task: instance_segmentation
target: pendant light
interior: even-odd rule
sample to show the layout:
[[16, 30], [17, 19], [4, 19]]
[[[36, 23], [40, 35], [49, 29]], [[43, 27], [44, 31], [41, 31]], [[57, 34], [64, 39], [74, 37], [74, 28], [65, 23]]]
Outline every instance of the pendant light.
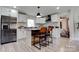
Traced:
[[[40, 13], [38, 12], [37, 15], [37, 17], [41, 17]], [[38, 7], [38, 11], [39, 11], [39, 7], [40, 8], [38, 5], [37, 9]]]

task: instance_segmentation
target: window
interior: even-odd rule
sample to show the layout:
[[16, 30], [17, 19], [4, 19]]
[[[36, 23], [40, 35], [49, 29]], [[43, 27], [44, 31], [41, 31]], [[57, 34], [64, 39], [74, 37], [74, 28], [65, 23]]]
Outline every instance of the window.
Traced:
[[34, 20], [30, 19], [28, 19], [27, 22], [27, 27], [35, 27], [35, 25]]

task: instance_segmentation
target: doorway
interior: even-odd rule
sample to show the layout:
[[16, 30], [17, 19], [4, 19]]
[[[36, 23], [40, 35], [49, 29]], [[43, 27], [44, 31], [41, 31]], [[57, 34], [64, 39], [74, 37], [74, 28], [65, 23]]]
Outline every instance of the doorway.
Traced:
[[68, 21], [69, 23], [69, 18], [65, 16], [66, 17], [60, 17], [60, 30], [61, 28], [60, 36], [63, 37], [69, 38], [70, 36], [69, 25]]

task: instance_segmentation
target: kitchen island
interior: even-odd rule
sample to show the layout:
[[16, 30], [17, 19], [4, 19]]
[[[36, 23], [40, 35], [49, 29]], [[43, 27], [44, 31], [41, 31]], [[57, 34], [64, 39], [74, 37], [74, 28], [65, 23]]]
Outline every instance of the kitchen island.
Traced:
[[18, 28], [17, 31], [17, 40], [19, 41], [20, 40], [24, 40], [22, 39], [26, 40], [27, 44], [27, 45], [31, 47], [32, 43], [32, 31], [37, 30], [39, 30], [39, 28], [35, 27], [20, 27], [22, 28]]

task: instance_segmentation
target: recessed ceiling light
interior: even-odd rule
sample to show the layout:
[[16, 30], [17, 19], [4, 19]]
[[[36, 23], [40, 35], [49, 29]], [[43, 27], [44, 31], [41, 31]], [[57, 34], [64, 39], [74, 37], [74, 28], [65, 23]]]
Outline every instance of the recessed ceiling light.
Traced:
[[61, 9], [59, 8], [61, 7], [56, 7], [57, 10]]

